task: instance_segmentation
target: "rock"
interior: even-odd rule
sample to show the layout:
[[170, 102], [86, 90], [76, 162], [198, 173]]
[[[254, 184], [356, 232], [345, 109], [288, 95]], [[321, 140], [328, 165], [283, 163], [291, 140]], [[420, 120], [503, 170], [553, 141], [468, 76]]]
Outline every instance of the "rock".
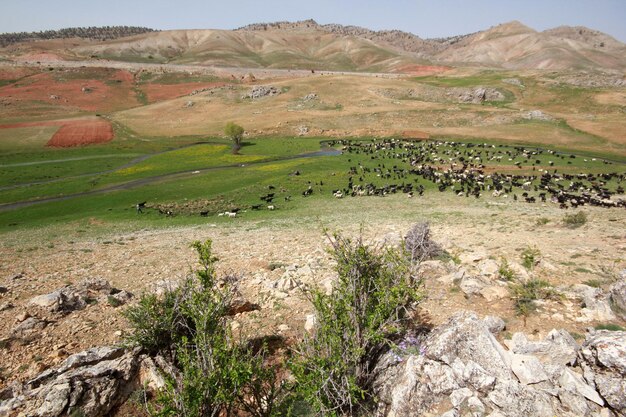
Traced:
[[493, 285], [484, 288], [479, 291], [480, 295], [488, 301], [488, 302], [492, 302], [501, 299], [509, 297], [509, 290], [505, 287], [497, 285]]
[[298, 135], [299, 136], [303, 136], [309, 133], [309, 129], [308, 127], [304, 125], [301, 125], [296, 128], [296, 132]]
[[[622, 320], [626, 320], [626, 278], [622, 278], [620, 281], [611, 286], [609, 293], [610, 305], [616, 315], [619, 316]], [[621, 272], [626, 272], [625, 270]]]
[[11, 281], [14, 281], [20, 279], [24, 277], [24, 273], [20, 272], [10, 276], [8, 279]]
[[565, 330], [552, 330], [543, 341], [530, 341], [521, 333], [514, 333], [510, 348], [513, 353], [520, 354], [534, 355], [544, 364], [557, 364], [561, 365], [574, 364], [577, 358], [577, 354], [579, 347], [570, 335]]
[[176, 280], [159, 280], [153, 284], [153, 290], [157, 296], [163, 296], [166, 292], [170, 292], [175, 290], [181, 285], [180, 281]]
[[0, 405], [0, 414], [7, 413], [19, 409], [22, 415], [32, 415], [52, 417], [64, 415], [79, 415], [102, 416], [107, 415], [124, 401], [136, 386], [132, 383], [136, 379], [139, 362], [138, 351], [125, 351], [119, 348], [103, 347], [91, 349], [69, 357], [57, 367], [46, 370], [35, 378], [22, 386], [14, 388]]
[[521, 87], [524, 87], [524, 85], [522, 81], [520, 79], [516, 78], [509, 78], [505, 79], [502, 79], [502, 82], [505, 83]]
[[505, 330], [506, 326], [505, 322], [500, 317], [494, 316], [486, 316], [483, 320], [483, 321], [491, 333], [496, 334], [497, 334]]
[[536, 357], [529, 355], [519, 355], [512, 355], [511, 368], [513, 372], [521, 383], [525, 385], [535, 384], [544, 381], [548, 380], [548, 376], [545, 372], [542, 365]]
[[499, 266], [497, 262], [491, 259], [486, 259], [478, 263], [477, 267], [480, 275], [488, 277], [494, 277], [498, 274]]
[[43, 330], [47, 326], [48, 322], [39, 319], [35, 317], [29, 317], [22, 321], [16, 326], [12, 329], [11, 333], [12, 337], [17, 338], [22, 338], [29, 335], [37, 331]]
[[186, 108], [190, 108], [194, 106], [194, 102], [190, 100], [186, 102], [184, 106]]
[[464, 276], [459, 283], [459, 287], [464, 294], [468, 295], [472, 295], [479, 294], [483, 289], [486, 285], [486, 283], [476, 277], [468, 276]]
[[482, 250], [478, 250], [473, 252], [467, 253], [462, 253], [459, 257], [459, 258], [463, 264], [472, 264], [481, 261], [486, 258], [487, 258], [487, 254], [486, 251]]
[[7, 287], [3, 286], [0, 285], [0, 294], [4, 294], [8, 292], [10, 290]]
[[566, 368], [563, 372], [561, 376], [558, 381], [561, 387], [568, 390], [577, 392], [581, 395], [590, 400], [601, 406], [604, 406], [604, 401], [596, 391], [591, 387], [584, 382], [581, 376]]
[[551, 121], [555, 119], [550, 115], [546, 114], [539, 110], [533, 110], [523, 114], [522, 117], [523, 119], [530, 120]]
[[290, 328], [289, 326], [285, 324], [282, 324], [278, 326], [278, 327], [279, 332], [286, 332], [290, 330]]
[[296, 288], [301, 284], [287, 271], [283, 276], [274, 283], [274, 288], [280, 291], [287, 292]]
[[14, 308], [14, 305], [10, 302], [6, 302], [1, 304], [0, 305], [0, 312], [8, 310]]
[[239, 314], [253, 311], [260, 310], [260, 306], [247, 300], [240, 297], [236, 297], [230, 304], [228, 314], [232, 316]]
[[166, 387], [166, 382], [163, 374], [153, 359], [146, 355], [142, 355], [140, 359], [140, 364], [138, 374], [137, 376], [139, 384], [138, 385], [142, 387], [146, 387], [150, 392], [156, 392]]
[[55, 308], [62, 303], [62, 294], [58, 291], [56, 291], [51, 293], [38, 296], [35, 297], [30, 300], [29, 303], [31, 305], [48, 308]]
[[597, 331], [587, 337], [583, 345], [582, 353], [587, 362], [600, 365], [602, 367], [610, 369], [621, 375], [626, 376], [626, 331], [605, 331]]
[[108, 296], [109, 300], [109, 304], [115, 304], [114, 307], [115, 307], [126, 304], [128, 302], [133, 298], [133, 294], [124, 290], [115, 293]]
[[305, 102], [306, 102], [317, 99], [317, 94], [315, 93], [310, 93], [308, 94], [301, 99]]
[[510, 359], [509, 355], [496, 340], [483, 321], [479, 320], [475, 313], [461, 312], [452, 316], [446, 324], [435, 329], [427, 338], [427, 357], [451, 364], [457, 358], [464, 362], [471, 360], [486, 370], [488, 374], [501, 379], [507, 380], [512, 378], [510, 367]]
[[552, 402], [548, 394], [520, 384], [514, 381], [506, 380], [499, 380], [496, 385], [495, 389], [489, 393], [487, 397], [491, 403], [498, 407], [499, 411], [508, 416], [543, 417], [556, 415]]
[[304, 328], [308, 333], [313, 333], [317, 325], [317, 318], [315, 314], [308, 314], [306, 317]]
[[242, 96], [243, 99], [249, 98], [252, 99], [257, 99], [262, 98], [268, 96], [273, 96], [281, 94], [281, 91], [276, 88], [277, 87], [271, 86], [257, 85], [252, 88], [248, 93]]

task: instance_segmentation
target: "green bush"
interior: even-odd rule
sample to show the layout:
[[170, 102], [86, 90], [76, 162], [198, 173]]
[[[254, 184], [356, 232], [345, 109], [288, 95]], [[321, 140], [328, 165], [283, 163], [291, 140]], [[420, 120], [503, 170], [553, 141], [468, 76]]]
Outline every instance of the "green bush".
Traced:
[[511, 268], [509, 265], [508, 260], [502, 256], [498, 271], [500, 279], [502, 279], [508, 281], [513, 281], [515, 278], [515, 273]]
[[522, 264], [526, 269], [531, 270], [533, 269], [535, 265], [539, 262], [539, 259], [541, 255], [540, 251], [535, 247], [531, 247], [529, 246], [524, 249], [521, 254]]
[[558, 293], [548, 281], [537, 279], [533, 279], [523, 282], [510, 283], [511, 296], [514, 301], [517, 313], [521, 315], [527, 315], [536, 308], [535, 301], [545, 299], [553, 299], [558, 298]]
[[563, 223], [568, 227], [572, 228], [576, 228], [581, 226], [587, 223], [587, 216], [585, 212], [580, 211], [574, 214], [566, 214], [563, 218]]
[[410, 261], [414, 254], [404, 249], [394, 249], [384, 248], [379, 251], [365, 245], [360, 238], [354, 242], [337, 234], [331, 239], [332, 247], [331, 252], [337, 264], [338, 281], [331, 296], [317, 289], [310, 289], [309, 295], [317, 316], [317, 326], [312, 336], [306, 336], [290, 366], [297, 382], [296, 387], [298, 395], [318, 413], [325, 416], [352, 415], [366, 404], [370, 398], [369, 390], [373, 375], [372, 371], [378, 356], [393, 336], [403, 331], [406, 315], [421, 299], [416, 263]]
[[181, 286], [175, 289], [166, 290], [162, 298], [152, 294], [142, 296], [138, 305], [127, 310], [126, 315], [133, 327], [130, 342], [143, 347], [149, 352], [164, 354], [171, 359], [177, 371], [166, 376], [166, 386], [157, 397], [158, 410], [152, 410], [155, 416], [230, 416], [243, 412], [251, 416], [271, 416], [284, 414], [275, 407], [282, 392], [282, 385], [278, 382], [276, 369], [265, 366], [266, 348], [260, 348], [235, 340], [230, 329], [229, 312], [235, 292], [235, 281], [229, 277], [219, 280], [215, 272], [216, 257], [212, 255], [211, 240], [202, 243], [194, 241], [193, 246], [199, 254], [200, 267], [195, 274], [187, 277]]
[[618, 325], [610, 323], [605, 323], [607, 324], [600, 324], [595, 326], [595, 329], [598, 330], [620, 331], [626, 331], [624, 328]]

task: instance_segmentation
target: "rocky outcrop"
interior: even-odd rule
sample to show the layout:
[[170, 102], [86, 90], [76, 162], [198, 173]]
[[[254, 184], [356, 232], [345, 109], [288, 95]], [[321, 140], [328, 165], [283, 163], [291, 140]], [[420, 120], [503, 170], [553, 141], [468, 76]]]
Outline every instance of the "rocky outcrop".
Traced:
[[281, 94], [281, 91], [274, 86], [257, 85], [252, 88], [248, 93], [242, 96], [243, 99], [257, 99], [269, 96], [273, 96]]
[[532, 341], [519, 332], [507, 343], [509, 350], [500, 344], [492, 334], [493, 328], [499, 329], [498, 320], [491, 318], [480, 320], [474, 313], [462, 311], [421, 339], [409, 338], [416, 346], [406, 350], [393, 350], [384, 356], [377, 366], [377, 376], [374, 384], [375, 396], [380, 399], [377, 407], [379, 416], [401, 416], [412, 415], [435, 416], [599, 416], [626, 416], [626, 333], [603, 331], [590, 333], [582, 347], [564, 330], [552, 330], [544, 340]]
[[[622, 320], [626, 320], [626, 276], [610, 288], [609, 293], [610, 305], [616, 315], [618, 315]], [[626, 271], [622, 271], [625, 275], [626, 275]]]
[[8, 415], [12, 413], [29, 416], [53, 417], [65, 415], [105, 416], [127, 399], [128, 395], [138, 386], [134, 383], [137, 378], [142, 357], [137, 350], [126, 350], [116, 347], [98, 347], [70, 356], [56, 368], [47, 370], [23, 385], [15, 384], [1, 391], [0, 415]]

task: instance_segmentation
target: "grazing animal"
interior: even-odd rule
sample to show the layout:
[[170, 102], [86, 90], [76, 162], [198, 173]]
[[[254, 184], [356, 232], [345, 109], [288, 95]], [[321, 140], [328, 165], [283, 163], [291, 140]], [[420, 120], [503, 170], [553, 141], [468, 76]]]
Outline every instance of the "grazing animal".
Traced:
[[210, 212], [207, 211], [201, 211], [200, 214], [201, 217], [208, 217], [208, 213]]
[[275, 206], [273, 205], [268, 205], [267, 208], [269, 210], [275, 210]]

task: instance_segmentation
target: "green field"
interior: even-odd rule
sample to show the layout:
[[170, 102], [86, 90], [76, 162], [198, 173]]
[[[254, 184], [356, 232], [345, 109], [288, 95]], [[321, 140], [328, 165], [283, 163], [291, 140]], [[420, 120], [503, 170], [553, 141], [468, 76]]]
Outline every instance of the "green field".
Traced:
[[[37, 139], [11, 148], [7, 139], [0, 160], [0, 231], [35, 228], [53, 224], [63, 224], [90, 219], [111, 223], [131, 222], [139, 227], [198, 223], [208, 221], [199, 214], [205, 210], [212, 221], [230, 221], [216, 214], [238, 208], [242, 219], [258, 219], [267, 216], [287, 216], [294, 210], [304, 210], [334, 198], [331, 191], [341, 189], [347, 191], [351, 178], [354, 185], [371, 184], [376, 187], [405, 184], [422, 185], [427, 192], [436, 192], [437, 184], [417, 176], [404, 175], [413, 167], [404, 152], [411, 149], [430, 158], [428, 163], [443, 171], [450, 163], [451, 156], [458, 163], [480, 164], [507, 175], [539, 175], [542, 169], [570, 174], [619, 172], [624, 175], [624, 161], [608, 161], [588, 155], [572, 156], [568, 151], [561, 153], [520, 145], [500, 145], [493, 141], [466, 142], [461, 146], [443, 142], [401, 142], [364, 138], [334, 143], [336, 149], [344, 149], [344, 154], [305, 156], [324, 147], [323, 138], [247, 138], [238, 154], [233, 154], [226, 139], [193, 137], [157, 138], [141, 138], [117, 125], [118, 138], [108, 144], [66, 149], [41, 148]], [[275, 211], [270, 212], [259, 197], [273, 192]], [[604, 185], [614, 192], [621, 183], [612, 178]], [[135, 211], [135, 204], [147, 201], [147, 207], [140, 215]], [[301, 193], [310, 187], [313, 193], [305, 198]], [[159, 210], [172, 212], [173, 216], [164, 216]], [[367, 153], [378, 144], [381, 150]], [[54, 199], [34, 204], [30, 201]], [[486, 191], [481, 194], [489, 198], [490, 193]], [[250, 210], [260, 204], [260, 210]]]

